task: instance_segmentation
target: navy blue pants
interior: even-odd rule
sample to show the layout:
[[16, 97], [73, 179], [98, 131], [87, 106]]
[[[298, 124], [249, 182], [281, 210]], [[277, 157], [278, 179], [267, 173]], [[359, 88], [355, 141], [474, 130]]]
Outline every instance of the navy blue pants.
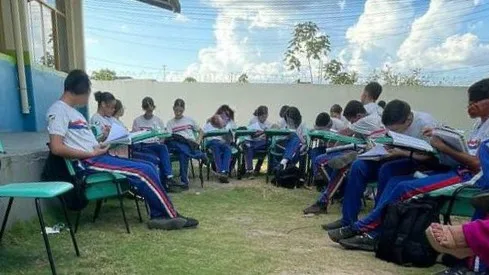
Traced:
[[214, 139], [207, 142], [207, 147], [211, 150], [216, 167], [216, 171], [219, 173], [228, 174], [230, 171], [231, 162], [232, 158], [232, 150], [231, 146], [227, 143], [220, 140]]
[[163, 144], [153, 143], [150, 144], [142, 143], [133, 146], [133, 157], [137, 159], [141, 159], [155, 164], [159, 169], [160, 178], [162, 183], [166, 183], [166, 179], [173, 174], [171, 165], [169, 152], [167, 146]]
[[192, 150], [188, 144], [180, 142], [174, 141], [170, 141], [166, 143], [168, 147], [170, 152], [178, 156], [179, 163], [180, 177], [181, 182], [187, 185], [189, 184], [188, 171], [189, 162], [193, 159], [201, 160], [205, 158], [205, 154], [199, 150]]
[[326, 149], [328, 149], [324, 146], [318, 146], [320, 147], [311, 148], [309, 151], [309, 157], [312, 162], [312, 167], [313, 175], [316, 176], [318, 172], [318, 166], [317, 166], [315, 161], [317, 158], [317, 157], [326, 153]]
[[262, 139], [257, 139], [255, 140], [249, 140], [245, 141], [243, 148], [244, 149], [245, 161], [245, 167], [246, 171], [252, 171], [253, 169], [253, 159], [257, 151], [265, 151], [267, 148], [267, 144], [266, 140]]
[[151, 218], [175, 218], [178, 214], [165, 190], [162, 185], [156, 168], [153, 164], [143, 161], [139, 161], [111, 156], [107, 154], [100, 156], [83, 160], [81, 163], [87, 172], [100, 172], [98, 171], [114, 172], [122, 174], [126, 176], [130, 185], [135, 189], [138, 195], [142, 196], [149, 205]]

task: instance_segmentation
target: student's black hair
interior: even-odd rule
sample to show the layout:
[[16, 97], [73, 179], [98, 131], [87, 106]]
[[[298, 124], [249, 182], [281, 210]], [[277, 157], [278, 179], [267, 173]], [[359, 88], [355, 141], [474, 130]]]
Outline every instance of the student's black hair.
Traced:
[[279, 112], [279, 116], [282, 118], [284, 118], [287, 111], [289, 107], [288, 105], [283, 105], [280, 110]]
[[341, 106], [339, 104], [335, 104], [333, 105], [332, 105], [330, 109], [330, 113], [337, 113], [341, 114], [343, 110]]
[[113, 113], [114, 115], [118, 113], [123, 107], [122, 102], [118, 99], [116, 99], [116, 105], [115, 103], [114, 113]]
[[321, 112], [323, 113], [318, 114], [316, 118], [315, 125], [319, 127], [326, 127], [330, 124], [331, 120], [331, 118], [329, 114], [325, 112]]
[[180, 107], [184, 109], [185, 109], [185, 101], [182, 99], [179, 98], [175, 100], [174, 103], [173, 107], [175, 108], [176, 107]]
[[91, 89], [91, 82], [88, 75], [83, 71], [81, 70], [73, 70], [71, 71], [70, 71], [64, 82], [64, 91], [72, 93], [76, 95], [81, 95], [89, 93]]
[[223, 105], [221, 105], [216, 112], [216, 114], [228, 113], [230, 119], [234, 121], [234, 110], [231, 109], [229, 105], [225, 104]]
[[382, 92], [382, 86], [377, 82], [371, 82], [367, 84], [364, 89], [367, 94], [375, 101], [379, 98]]
[[102, 102], [105, 103], [109, 103], [115, 100], [116, 100], [114, 96], [109, 92], [96, 91], [94, 95], [95, 99], [97, 102], [99, 106], [100, 106]]
[[383, 100], [382, 100], [378, 102], [378, 104], [380, 107], [384, 109], [385, 108], [387, 103]]
[[411, 109], [410, 105], [406, 102], [401, 100], [395, 100], [391, 101], [386, 105], [382, 114], [382, 122], [385, 126], [389, 126], [399, 124], [405, 123], [409, 117], [411, 113]]
[[471, 85], [468, 90], [469, 100], [471, 102], [477, 102], [482, 100], [489, 99], [489, 78], [487, 78], [479, 81]]
[[143, 97], [142, 104], [142, 108], [143, 110], [147, 110], [148, 108], [152, 106], [152, 107], [156, 107], [155, 106], [154, 100], [150, 97], [145, 97], [144, 99]]
[[361, 102], [356, 100], [351, 100], [353, 101], [348, 102], [343, 112], [343, 116], [348, 119], [356, 117], [359, 114], [367, 114], [367, 113], [362, 103]]
[[269, 107], [261, 105], [263, 106], [259, 106], [254, 112], [253, 115], [259, 117], [257, 116], [261, 116], [267, 114], [268, 114], [268, 108]]
[[302, 122], [302, 117], [300, 112], [298, 108], [292, 106], [288, 108], [285, 116], [286, 122], [288, 117], [290, 119], [291, 119], [296, 127], [298, 127]]

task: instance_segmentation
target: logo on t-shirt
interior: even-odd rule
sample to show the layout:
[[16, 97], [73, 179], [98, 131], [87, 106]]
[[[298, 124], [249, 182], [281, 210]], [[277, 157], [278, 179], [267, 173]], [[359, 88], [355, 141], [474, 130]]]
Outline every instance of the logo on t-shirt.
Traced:
[[74, 121], [70, 121], [68, 125], [68, 129], [88, 129], [87, 122], [83, 120], [76, 120]]
[[470, 150], [474, 150], [478, 149], [481, 143], [481, 140], [479, 139], [470, 139], [467, 143], [468, 147]]

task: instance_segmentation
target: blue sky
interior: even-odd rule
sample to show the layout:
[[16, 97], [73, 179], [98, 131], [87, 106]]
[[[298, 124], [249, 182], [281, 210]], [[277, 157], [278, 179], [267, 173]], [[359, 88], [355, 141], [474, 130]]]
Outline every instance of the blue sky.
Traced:
[[405, 72], [418, 67], [434, 81], [441, 81], [448, 84], [464, 85], [489, 74], [489, 0], [369, 0], [365, 1], [343, 0], [338, 1], [314, 0], [305, 1], [291, 0], [181, 0], [182, 14], [178, 15], [132, 0], [111, 1], [85, 0], [85, 35], [87, 66], [89, 71], [105, 68], [115, 69], [120, 75], [163, 80], [165, 70], [166, 81], [180, 81], [188, 75], [201, 81], [222, 82], [236, 81], [238, 75], [246, 71], [252, 82], [289, 82], [300, 77], [307, 81], [307, 74], [287, 71], [283, 63], [283, 55], [295, 23], [313, 20], [322, 32], [330, 36], [332, 51], [325, 60], [336, 58], [343, 62], [347, 69], [359, 72], [361, 76], [367, 76], [374, 70], [390, 66], [396, 70]]

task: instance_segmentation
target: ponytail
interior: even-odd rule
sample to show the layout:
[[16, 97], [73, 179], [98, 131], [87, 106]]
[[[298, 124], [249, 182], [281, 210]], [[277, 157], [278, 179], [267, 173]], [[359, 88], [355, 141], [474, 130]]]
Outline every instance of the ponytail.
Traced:
[[109, 92], [96, 91], [98, 92], [94, 93], [94, 97], [98, 104], [100, 106], [102, 102], [105, 103], [110, 103], [110, 102], [115, 100], [115, 97]]

